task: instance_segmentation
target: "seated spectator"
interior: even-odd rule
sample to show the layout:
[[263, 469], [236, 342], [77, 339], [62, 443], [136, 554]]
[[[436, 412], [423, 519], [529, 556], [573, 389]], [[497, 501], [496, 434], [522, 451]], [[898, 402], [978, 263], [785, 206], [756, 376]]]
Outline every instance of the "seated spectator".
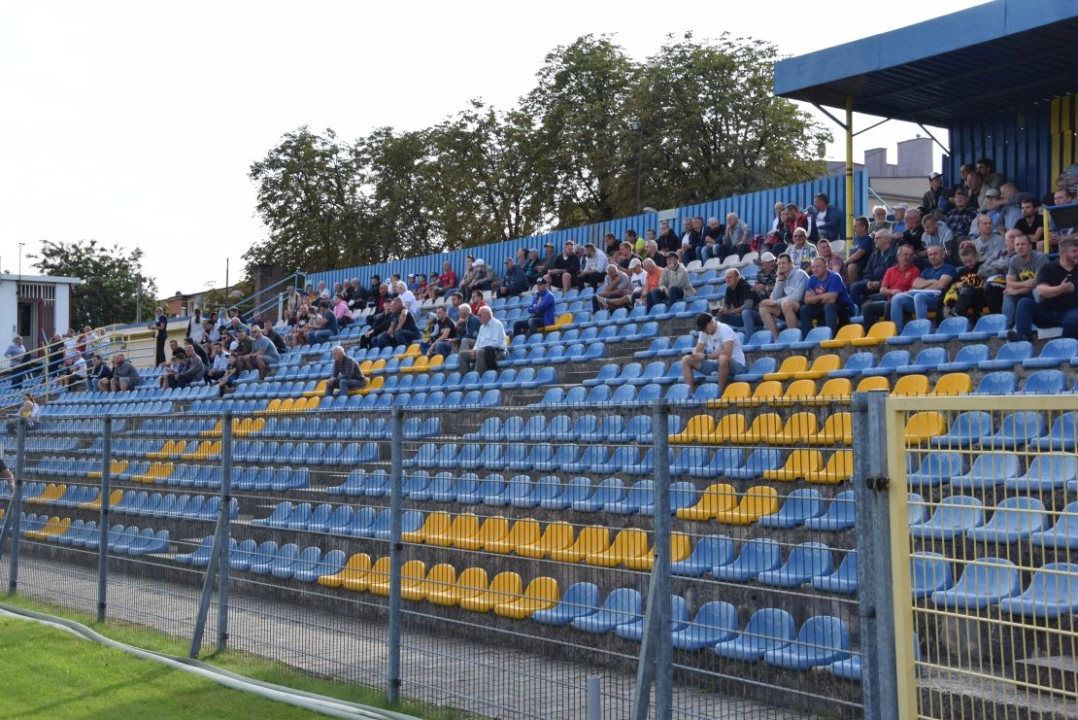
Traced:
[[665, 255], [660, 246], [657, 240], [650, 240], [645, 243], [645, 246], [640, 258], [642, 260], [651, 259], [656, 266], [665, 266]]
[[238, 371], [244, 370], [244, 363], [246, 356], [250, 354], [253, 350], [253, 338], [245, 332], [241, 330], [234, 341], [229, 345], [230, 354], [236, 361]]
[[[273, 322], [269, 320], [265, 320], [262, 325], [263, 333], [274, 345], [277, 350], [279, 355], [286, 352], [288, 348], [283, 338], [276, 330]], [[208, 353], [204, 359], [204, 363], [209, 363]]]
[[930, 188], [923, 194], [921, 206], [918, 209], [923, 218], [930, 214], [943, 210], [943, 205], [947, 200], [947, 191], [943, 188], [942, 175], [937, 172], [931, 172], [928, 177]]
[[272, 341], [264, 335], [261, 326], [254, 325], [252, 329], [251, 342], [251, 352], [239, 359], [240, 370], [254, 369], [258, 371], [260, 380], [265, 380], [269, 369], [273, 368], [280, 360], [280, 356], [276, 347]]
[[458, 348], [458, 352], [472, 348], [477, 337], [481, 326], [477, 315], [472, 313], [469, 305], [465, 304], [460, 306], [458, 319], [456, 323], [456, 336], [452, 343]]
[[[467, 284], [467, 289], [470, 291], [478, 290], [487, 291], [491, 289], [492, 285], [496, 278], [493, 269], [481, 258], [477, 258], [473, 265], [473, 278]], [[462, 280], [462, 290], [465, 284]]]
[[580, 270], [580, 262], [575, 251], [575, 243], [569, 240], [564, 243], [563, 253], [556, 258], [552, 266], [547, 273], [548, 280], [551, 287], [560, 287], [564, 293], [568, 293], [576, 281]]
[[611, 232], [605, 233], [602, 245], [602, 252], [607, 255], [608, 258], [612, 258], [614, 254], [619, 250], [620, 243], [615, 234]]
[[603, 286], [592, 298], [593, 310], [597, 312], [601, 309], [612, 310], [622, 307], [629, 307], [632, 303], [632, 284], [628, 275], [617, 265], [609, 262], [606, 269], [606, 276]]
[[[180, 356], [183, 361], [178, 371], [174, 374], [169, 374], [169, 388], [179, 388], [186, 387], [194, 383], [200, 383], [204, 380], [205, 372], [205, 367], [200, 357], [196, 354], [187, 354], [182, 348], [179, 352]], [[260, 329], [256, 328], [256, 331], [260, 333]]]
[[727, 213], [723, 244], [725, 248], [722, 258], [734, 254], [742, 256], [751, 250], [752, 231], [748, 224], [741, 220], [735, 212]]
[[651, 293], [659, 288], [666, 261], [664, 256], [661, 260], [664, 267], [660, 267], [657, 262], [649, 258], [643, 260], [641, 267], [645, 276], [644, 283], [640, 294], [636, 299], [637, 304], [645, 305], [650, 310], [650, 301]]
[[213, 343], [209, 366], [205, 374], [205, 378], [207, 382], [218, 382], [225, 374], [228, 370], [230, 357], [224, 348], [221, 342]]
[[[1078, 227], [1061, 228], [1057, 227], [1055, 221], [1050, 218], [1049, 239], [1050, 251], [1054, 253], [1060, 245], [1061, 241], [1069, 237], [1078, 235]], [[1056, 191], [1053, 196], [1054, 206], [1059, 206], [1073, 204], [1076, 198], [1075, 193], [1069, 188], [1065, 188]]]
[[676, 232], [672, 230], [667, 220], [660, 221], [658, 238], [656, 238], [657, 250], [664, 253], [669, 252], [677, 252], [681, 246], [681, 242]]
[[1039, 204], [1036, 199], [1027, 197], [1022, 199], [1020, 205], [1021, 216], [1014, 225], [1014, 229], [1021, 233], [1029, 238], [1034, 249], [1038, 248], [1044, 239], [1044, 232], [1043, 215], [1039, 209]]
[[966, 187], [968, 191], [969, 203], [971, 207], [978, 210], [987, 209], [987, 192], [989, 188], [984, 182], [982, 176], [975, 171], [970, 173], [966, 177]]
[[818, 193], [814, 199], [814, 224], [817, 234], [817, 238], [825, 238], [829, 240], [840, 239], [843, 235], [844, 220], [840, 209], [830, 204], [828, 196], [824, 193]]
[[696, 325], [699, 331], [696, 345], [693, 351], [682, 358], [681, 363], [683, 378], [692, 393], [696, 391], [696, 372], [700, 372], [706, 379], [716, 373], [720, 393], [724, 390], [730, 377], [746, 372], [746, 359], [738, 336], [734, 329], [719, 321], [708, 313], [701, 313], [696, 318]]
[[786, 205], [783, 201], [777, 201], [773, 207], [773, 212], [774, 216], [771, 222], [770, 229], [772, 231], [778, 231], [785, 225], [786, 219], [785, 215]]
[[881, 205], [878, 205], [873, 207], [872, 215], [872, 219], [868, 226], [868, 233], [872, 234], [881, 229], [886, 229], [890, 231], [892, 228], [892, 223], [887, 218], [888, 213], [887, 208]]
[[1005, 245], [1004, 238], [996, 232], [992, 218], [989, 214], [985, 213], [978, 216], [976, 223], [977, 233], [967, 241], [959, 244], [964, 246], [967, 242], [975, 248], [980, 262], [987, 262], [991, 263], [996, 261], [1005, 254]]
[[[868, 260], [874, 249], [874, 243], [867, 217], [860, 216], [854, 219], [853, 230], [854, 237], [850, 240], [850, 250], [845, 263], [847, 270], [845, 274], [851, 284], [861, 280]], [[887, 227], [889, 238], [891, 233]]]
[[703, 264], [713, 257], [717, 257], [722, 260], [731, 253], [729, 246], [726, 242], [726, 227], [720, 223], [716, 217], [710, 217], [707, 222], [707, 226], [703, 232], [703, 242], [699, 249], [699, 259]]
[[786, 248], [786, 253], [790, 258], [794, 266], [806, 271], [811, 267], [811, 263], [814, 258], [818, 256], [818, 250], [815, 245], [808, 242], [808, 232], [802, 228], [799, 227], [792, 231], [791, 244]]
[[529, 287], [534, 284], [540, 275], [545, 275], [545, 270], [539, 271], [540, 260], [537, 249], [530, 247], [527, 251], [527, 259], [523, 267], [523, 271], [527, 280]]
[[935, 246], [928, 250], [929, 266], [921, 270], [920, 276], [913, 282], [911, 290], [892, 296], [890, 307], [890, 318], [899, 332], [903, 328], [906, 312], [912, 312], [917, 319], [926, 319], [930, 311], [940, 310], [943, 296], [957, 274], [957, 270], [947, 262], [943, 248]]
[[435, 282], [430, 283], [428, 287], [428, 298], [432, 300], [451, 292], [458, 286], [458, 276], [453, 270], [451, 263], [445, 261], [442, 265], [442, 271], [437, 277]]
[[111, 390], [112, 371], [100, 355], [96, 355], [92, 358], [89, 379], [91, 389], [103, 392], [107, 392]]
[[[304, 296], [293, 286], [289, 286], [285, 289], [284, 308], [285, 311], [291, 310], [295, 312], [305, 301]], [[216, 324], [220, 317], [220, 313], [211, 313], [211, 320]]]
[[1007, 231], [1012, 230], [1022, 216], [1021, 209], [1021, 202], [1026, 196], [1018, 191], [1017, 185], [1009, 182], [1003, 184], [1000, 189], [1002, 202], [998, 208], [999, 214], [996, 227], [997, 232], [1005, 236]]
[[[41, 408], [31, 393], [23, 393], [22, 402], [17, 413], [16, 417], [25, 419], [25, 427], [27, 431], [34, 429], [37, 425], [40, 418]], [[6, 476], [9, 489], [14, 489], [14, 477], [3, 462], [2, 456], [0, 456], [0, 475]], [[18, 429], [18, 422], [14, 420], [7, 424], [6, 431], [9, 436], [16, 436]]]
[[1034, 249], [1030, 237], [1017, 230], [1008, 231], [1008, 237], [1013, 238], [1014, 256], [1010, 258], [1006, 275], [1001, 310], [1006, 318], [1008, 330], [1014, 326], [1017, 303], [1025, 298], [1033, 299], [1033, 292], [1036, 287], [1038, 273], [1049, 261], [1047, 255]]
[[968, 193], [964, 188], [960, 188], [955, 191], [952, 201], [952, 207], [946, 215], [945, 221], [955, 239], [961, 241], [969, 236], [973, 222], [977, 219], [978, 211], [969, 205]]
[[344, 299], [349, 309], [354, 313], [359, 313], [366, 309], [369, 296], [368, 290], [363, 286], [362, 281], [357, 277], [353, 277], [344, 291]]
[[978, 174], [983, 180], [986, 187], [993, 189], [1000, 189], [1004, 182], [1003, 175], [994, 171], [994, 161], [989, 158], [979, 158], [976, 163], [975, 169]]
[[333, 295], [331, 302], [332, 306], [339, 328], [345, 328], [352, 324], [353, 320], [353, 315], [342, 295]]
[[817, 325], [825, 324], [832, 330], [832, 334], [837, 333], [838, 329], [849, 322], [849, 318], [855, 310], [845, 285], [838, 273], [828, 269], [827, 262], [820, 256], [812, 261], [812, 274], [807, 283], [802, 303], [799, 309], [800, 327], [803, 337], [812, 329], [814, 321]]
[[506, 356], [506, 338], [503, 325], [498, 319], [494, 318], [490, 307], [482, 307], [479, 313], [480, 328], [476, 339], [470, 350], [461, 349], [459, 356], [461, 374], [469, 373], [473, 368], [482, 373], [489, 369], [497, 370], [499, 361]]
[[228, 389], [235, 386], [240, 370], [237, 365], [237, 358], [233, 355], [227, 356], [227, 368], [224, 373], [217, 381], [219, 395], [223, 398]]
[[77, 354], [72, 357], [69, 357], [64, 360], [64, 369], [58, 377], [57, 381], [60, 386], [66, 387], [71, 391], [78, 391], [87, 389], [88, 367], [86, 362], [81, 354]]
[[829, 240], [823, 238], [817, 244], [818, 257], [822, 258], [825, 262], [829, 270], [838, 274], [846, 287], [849, 283], [847, 268], [844, 259], [833, 251]]
[[466, 303], [463, 302], [463, 296], [458, 292], [454, 292], [449, 298], [449, 302], [445, 305], [448, 317], [455, 322], [459, 319], [459, 308]]
[[892, 240], [897, 246], [910, 245], [915, 250], [915, 260], [919, 266], [926, 265], [922, 260], [926, 259], [928, 254], [923, 239], [924, 232], [919, 211], [912, 209], [905, 211], [905, 227], [901, 233], [892, 232]]
[[1075, 269], [1078, 264], [1078, 237], [1071, 236], [1060, 240], [1058, 259], [1043, 265], [1036, 275], [1035, 296], [1020, 299], [1016, 304], [1014, 329], [1008, 332], [1008, 340], [1013, 341], [1022, 340], [1033, 341], [1033, 325], [1039, 328], [1062, 327], [1062, 337], [1078, 339], [1078, 292], [1074, 281]]
[[584, 256], [578, 276], [578, 284], [582, 287], [586, 285], [596, 288], [605, 281], [607, 274], [607, 267], [611, 262], [605, 253], [597, 248], [591, 243], [587, 243], [584, 247]]
[[305, 334], [307, 343], [314, 345], [328, 341], [338, 334], [339, 328], [336, 316], [331, 308], [329, 299], [320, 299], [319, 306], [320, 315], [312, 318], [309, 324], [310, 328]]
[[522, 267], [518, 265], [512, 258], [506, 257], [504, 261], [505, 273], [500, 280], [495, 280], [492, 287], [496, 297], [507, 298], [521, 295], [529, 289], [529, 283]]
[[655, 305], [664, 303], [668, 306], [696, 294], [696, 290], [692, 285], [685, 267], [681, 264], [679, 255], [675, 253], [668, 253], [666, 269], [662, 272], [658, 287], [648, 294], [647, 307], [649, 311]]
[[638, 236], [634, 230], [626, 230], [626, 241], [632, 245], [632, 251], [635, 256], [639, 256], [644, 253], [647, 242], [656, 242], [656, 234], [655, 230], [650, 228], [645, 231], [645, 237]]
[[762, 322], [772, 335], [772, 339], [777, 339], [778, 333], [777, 318], [784, 317], [789, 328], [798, 326], [800, 306], [803, 300], [809, 277], [800, 267], [795, 266], [789, 254], [784, 252], [778, 256], [776, 282], [770, 298], [764, 300], [760, 303], [758, 316], [754, 316], [751, 311], [743, 315], [746, 333], [755, 332], [755, 322]]
[[623, 270], [628, 270], [630, 262], [637, 257], [633, 245], [628, 242], [622, 242], [617, 252], [610, 259], [611, 263], [616, 265]]
[[[888, 258], [894, 259], [894, 263], [887, 266], [883, 273], [882, 281], [874, 288], [872, 283], [868, 283], [863, 291], [857, 287], [859, 297], [863, 297], [860, 305], [863, 318], [863, 324], [866, 330], [887, 314], [887, 305], [894, 296], [912, 290], [914, 281], [920, 277], [920, 270], [915, 264], [913, 246], [905, 245], [892, 252], [889, 248], [880, 260], [880, 265]], [[883, 233], [888, 233], [883, 237], [889, 237], [888, 231], [877, 231], [877, 238]], [[877, 239], [877, 250], [880, 251], [880, 240]]]
[[939, 221], [934, 213], [921, 218], [921, 223], [924, 230], [922, 240], [926, 248], [932, 246], [939, 246], [944, 248], [946, 256], [950, 259], [957, 255], [958, 246], [948, 225]]
[[640, 258], [633, 258], [629, 264], [628, 273], [631, 289], [631, 293], [630, 300], [632, 305], [636, 305], [644, 293], [647, 277]]
[[447, 308], [443, 304], [435, 309], [433, 326], [431, 330], [429, 348], [427, 354], [428, 358], [439, 354], [445, 357], [453, 353], [454, 349], [453, 342], [457, 335], [456, 324], [448, 317]]
[[737, 269], [731, 268], [726, 271], [725, 278], [725, 294], [724, 299], [719, 309], [718, 322], [734, 327], [742, 327], [744, 323], [742, 315], [746, 310], [754, 310], [758, 304], [760, 299], [752, 285], [747, 279], [743, 278]]
[[396, 282], [396, 297], [400, 299], [404, 305], [404, 307], [417, 317], [420, 315], [420, 306], [419, 301], [414, 293], [402, 282]]
[[700, 252], [705, 243], [703, 217], [684, 218], [680, 252], [684, 264], [700, 258]]
[[418, 276], [414, 273], [408, 273], [406, 283], [406, 288], [414, 294], [419, 294], [425, 287], [425, 279], [420, 275]]
[[336, 345], [331, 350], [331, 355], [333, 359], [333, 366], [330, 377], [326, 381], [324, 397], [333, 397], [337, 395], [348, 395], [351, 390], [361, 390], [366, 387], [368, 380], [363, 374], [359, 363], [353, 358], [347, 355], [342, 346]]
[[760, 267], [754, 280], [755, 280], [753, 288], [760, 298], [770, 297], [776, 283], [777, 271], [777, 258], [775, 254], [769, 251], [765, 251], [760, 256], [756, 262]]
[[871, 296], [879, 293], [884, 276], [888, 269], [897, 263], [895, 251], [891, 244], [891, 232], [886, 229], [880, 229], [873, 237], [874, 249], [867, 259], [863, 272], [862, 279], [851, 284], [850, 289], [851, 299], [858, 308]]
[[472, 314], [478, 316], [479, 310], [487, 305], [483, 298], [483, 292], [477, 289], [472, 292], [470, 303], [469, 303]]
[[539, 276], [546, 276], [554, 266], [558, 256], [555, 252], [555, 247], [553, 243], [547, 242], [544, 246], [544, 253], [536, 262], [533, 267], [535, 277], [529, 278], [531, 283], [535, 283]]
[[546, 279], [542, 277], [537, 282], [536, 293], [527, 309], [528, 317], [515, 322], [513, 328], [513, 335], [525, 334], [527, 336], [539, 332], [545, 327], [554, 324], [556, 299], [549, 289]]
[[959, 253], [962, 265], [958, 270], [957, 276], [945, 295], [943, 302], [943, 317], [963, 316], [975, 321], [979, 316], [985, 303], [984, 295], [985, 281], [979, 271], [981, 265], [975, 248], [969, 243], [965, 243]]
[[892, 208], [892, 213], [894, 218], [891, 224], [892, 241], [894, 242], [898, 239], [895, 236], [903, 233], [906, 228], [905, 214], [909, 208], [907, 204], [903, 203], [897, 203]]
[[380, 349], [402, 345], [406, 346], [420, 339], [420, 332], [416, 323], [415, 317], [404, 305], [400, 298], [394, 298], [391, 302], [390, 310], [388, 314], [389, 326], [386, 331], [378, 335], [372, 342], [372, 346]]

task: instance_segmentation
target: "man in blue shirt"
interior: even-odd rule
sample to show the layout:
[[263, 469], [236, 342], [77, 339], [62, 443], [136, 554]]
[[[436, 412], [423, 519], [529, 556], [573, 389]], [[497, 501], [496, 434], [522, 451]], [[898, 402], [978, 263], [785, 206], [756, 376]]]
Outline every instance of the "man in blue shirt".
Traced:
[[833, 334], [842, 326], [848, 323], [854, 308], [851, 298], [840, 276], [836, 273], [829, 270], [825, 259], [818, 257], [812, 260], [812, 274], [808, 282], [799, 312], [801, 333], [804, 337], [812, 329], [814, 320], [817, 324], [824, 323], [831, 329]]
[[869, 233], [869, 222], [867, 217], [859, 216], [854, 221], [853, 229], [854, 235], [850, 242], [850, 251], [846, 260], [847, 270], [851, 284], [861, 279], [870, 256], [875, 248], [873, 237]]
[[913, 281], [911, 290], [892, 296], [890, 307], [890, 319], [895, 323], [897, 331], [902, 331], [905, 313], [912, 311], [917, 319], [925, 319], [930, 311], [940, 309], [942, 296], [957, 275], [957, 270], [945, 261], [945, 250], [939, 246], [932, 246], [927, 249], [929, 266], [922, 270], [919, 277]]
[[546, 278], [541, 275], [537, 280], [535, 296], [527, 309], [529, 317], [515, 322], [513, 328], [513, 336], [521, 334], [530, 335], [554, 323], [554, 312], [556, 301], [554, 295], [550, 292]]
[[[844, 221], [842, 213], [837, 207], [830, 205], [828, 195], [819, 192], [814, 199], [814, 224], [817, 236], [833, 241], [842, 237], [844, 228]], [[818, 239], [814, 237], [809, 240]]]

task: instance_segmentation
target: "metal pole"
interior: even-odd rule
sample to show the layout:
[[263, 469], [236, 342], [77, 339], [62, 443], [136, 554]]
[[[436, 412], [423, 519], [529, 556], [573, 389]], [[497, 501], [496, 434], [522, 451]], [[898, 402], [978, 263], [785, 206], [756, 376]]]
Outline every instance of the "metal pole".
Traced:
[[[196, 618], [189, 655], [193, 659], [197, 659], [200, 652], [208, 616], [210, 602], [215, 581], [224, 555], [224, 563], [228, 560], [228, 539], [225, 534], [227, 528], [222, 518], [226, 516], [228, 512], [220, 512], [218, 518], [214, 540], [208, 565]], [[222, 438], [225, 432], [224, 428], [231, 426], [232, 416], [231, 411], [227, 411], [222, 414]], [[225, 456], [224, 447], [225, 443], [222, 439], [222, 457]], [[224, 475], [222, 471], [222, 485], [225, 483]]]
[[390, 704], [398, 703], [401, 683], [401, 595], [402, 533], [403, 495], [402, 489], [403, 445], [403, 409], [397, 405], [392, 408], [391, 461], [391, 499], [390, 510], [391, 514], [390, 537], [390, 573], [388, 635], [387, 697]]
[[845, 176], [846, 206], [846, 238], [853, 238], [853, 224], [855, 215], [854, 198], [853, 120], [853, 96], [847, 96], [845, 104], [846, 118], [845, 128], [846, 140], [846, 159]]
[[655, 717], [659, 720], [669, 720], [672, 712], [672, 639], [670, 631], [670, 545], [671, 519], [669, 489], [668, 437], [667, 433], [669, 408], [662, 399], [657, 399], [652, 406], [654, 483], [655, 510], [654, 515], [654, 562], [648, 592], [644, 631], [632, 710], [633, 720], [647, 720], [649, 713], [651, 685], [656, 684], [656, 700]]
[[[231, 491], [232, 453], [233, 448], [231, 419], [222, 422], [221, 463], [222, 468], [221, 507], [219, 518], [219, 535], [222, 539], [223, 547], [227, 549], [230, 545], [230, 513], [232, 500]], [[229, 552], [222, 552], [219, 557], [218, 576], [218, 608], [217, 651], [221, 652], [226, 649], [228, 637]]]
[[97, 613], [97, 622], [105, 622], [107, 611], [108, 549], [107, 544], [110, 506], [111, 462], [112, 420], [110, 415], [106, 415], [103, 421], [102, 448], [102, 471], [100, 495], [99, 527], [98, 580]]
[[19, 550], [21, 541], [20, 520], [22, 505], [23, 476], [25, 461], [25, 441], [26, 419], [20, 416], [17, 420], [15, 484], [15, 489], [8, 510], [10, 517], [10, 529], [12, 540], [9, 574], [8, 593], [14, 593], [17, 588]]
[[641, 212], [642, 208], [642, 124], [638, 123], [637, 127], [638, 141], [637, 165], [636, 202], [636, 206], [634, 210], [634, 214]]
[[894, 651], [896, 642], [912, 642], [909, 637], [896, 640], [893, 619], [894, 603], [892, 588], [891, 540], [887, 472], [887, 453], [880, 450], [888, 447], [886, 423], [886, 391], [854, 393], [851, 405], [852, 414], [854, 470], [852, 480], [854, 485], [857, 520], [855, 527], [856, 532], [859, 624], [861, 637], [862, 689], [865, 720], [898, 720], [897, 668]]
[[586, 708], [587, 720], [602, 720], [601, 681], [600, 676], [589, 676], [587, 679], [587, 703]]

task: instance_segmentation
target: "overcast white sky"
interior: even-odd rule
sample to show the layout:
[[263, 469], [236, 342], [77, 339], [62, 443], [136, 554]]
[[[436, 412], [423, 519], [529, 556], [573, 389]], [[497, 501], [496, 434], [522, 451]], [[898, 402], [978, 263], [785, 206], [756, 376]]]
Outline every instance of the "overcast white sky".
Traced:
[[[68, 241], [87, 239], [145, 250], [144, 266], [163, 296], [224, 284], [226, 257], [236, 280], [243, 252], [266, 233], [254, 213], [255, 192], [246, 172], [284, 133], [306, 124], [319, 131], [330, 126], [349, 141], [379, 126], [414, 129], [430, 125], [459, 110], [474, 96], [506, 109], [533, 86], [535, 74], [549, 50], [587, 33], [615, 33], [617, 42], [641, 59], [655, 52], [668, 33], [715, 37], [723, 31], [775, 42], [784, 55], [798, 55], [980, 4], [975, 0], [937, 0], [923, 5], [889, 2], [866, 5], [837, 0], [708, 3], [673, 0], [657, 3], [547, 1], [542, 3], [459, 2], [208, 2], [0, 1], [0, 268], [17, 273], [21, 242], [26, 274], [41, 240]], [[889, 147], [918, 133], [916, 126], [890, 122], [855, 139], [855, 158], [872, 147]], [[842, 147], [835, 143], [827, 157], [842, 158]]]

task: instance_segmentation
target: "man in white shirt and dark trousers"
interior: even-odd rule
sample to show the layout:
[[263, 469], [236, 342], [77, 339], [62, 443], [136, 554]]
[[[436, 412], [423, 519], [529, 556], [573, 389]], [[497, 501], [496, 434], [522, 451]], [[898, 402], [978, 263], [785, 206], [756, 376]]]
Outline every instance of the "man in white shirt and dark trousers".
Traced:
[[479, 332], [475, 342], [471, 349], [460, 351], [459, 356], [460, 370], [464, 375], [472, 370], [473, 363], [477, 371], [482, 373], [489, 369], [497, 370], [497, 362], [506, 356], [506, 336], [502, 323], [494, 317], [489, 306], [483, 306], [478, 312], [480, 324]]
[[696, 318], [696, 325], [699, 331], [697, 343], [693, 352], [683, 357], [681, 363], [683, 377], [691, 392], [696, 393], [696, 372], [700, 372], [706, 378], [717, 372], [720, 395], [724, 391], [729, 377], [746, 372], [746, 359], [739, 339], [733, 328], [719, 321], [708, 313], [701, 313]]

